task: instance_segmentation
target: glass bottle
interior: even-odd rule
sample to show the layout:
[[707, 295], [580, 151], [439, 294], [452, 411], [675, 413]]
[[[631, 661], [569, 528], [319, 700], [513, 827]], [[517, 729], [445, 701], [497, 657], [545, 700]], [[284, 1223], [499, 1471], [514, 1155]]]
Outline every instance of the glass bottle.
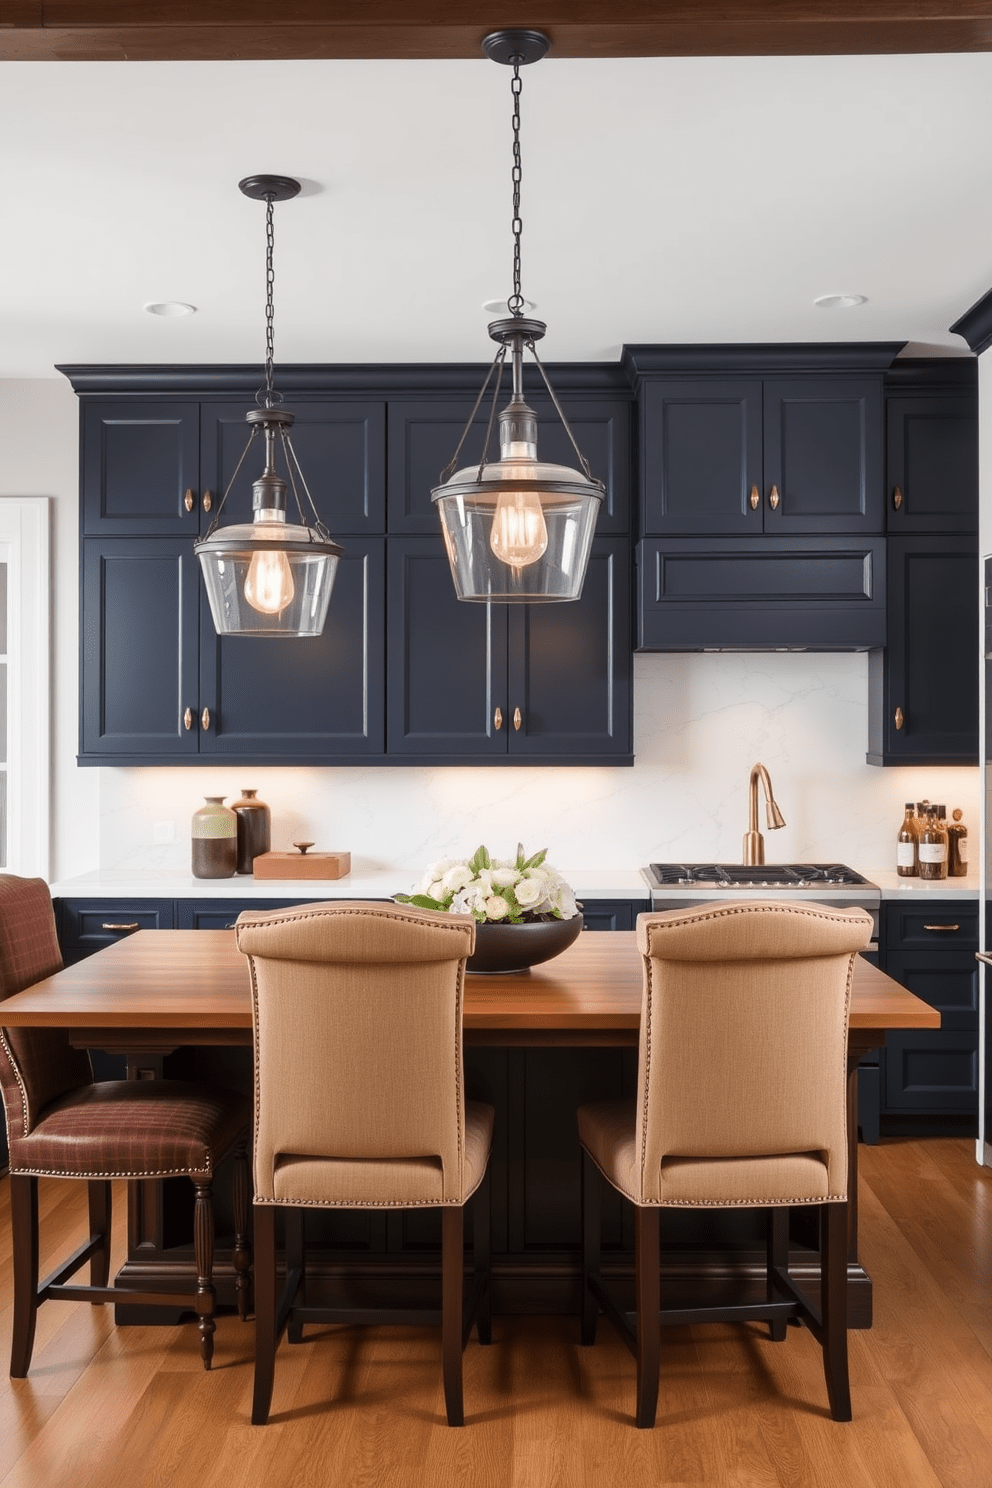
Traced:
[[237, 819], [237, 873], [242, 874], [252, 874], [254, 857], [271, 850], [271, 820], [269, 808], [265, 803], [257, 800], [257, 789], [243, 789], [241, 799], [234, 802], [232, 807]]
[[937, 880], [947, 878], [947, 832], [940, 822], [935, 808], [927, 803], [926, 813], [919, 840], [919, 877], [923, 880]]
[[960, 808], [955, 808], [952, 813], [952, 822], [947, 826], [948, 840], [948, 875], [952, 877], [966, 876], [968, 871], [968, 836], [967, 829], [962, 820], [963, 813]]
[[918, 831], [913, 802], [906, 802], [905, 807], [905, 815], [897, 837], [897, 875], [906, 877], [917, 876], [919, 872]]

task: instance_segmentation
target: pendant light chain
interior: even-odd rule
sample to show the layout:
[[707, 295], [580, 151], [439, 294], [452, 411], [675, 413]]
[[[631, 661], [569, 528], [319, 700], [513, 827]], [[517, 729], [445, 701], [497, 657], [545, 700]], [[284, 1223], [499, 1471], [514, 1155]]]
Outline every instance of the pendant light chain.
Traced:
[[511, 88], [513, 99], [512, 127], [513, 133], [513, 164], [511, 176], [513, 189], [512, 199], [513, 215], [511, 226], [514, 241], [513, 258], [513, 292], [507, 303], [508, 309], [513, 316], [522, 316], [524, 302], [521, 290], [521, 241], [523, 222], [520, 214], [522, 171], [522, 162], [520, 136], [521, 124], [520, 103], [522, 92], [522, 83], [519, 60], [514, 60]]
[[273, 390], [274, 364], [274, 199], [271, 194], [266, 197], [266, 348], [265, 371], [265, 407], [271, 407], [276, 400]]

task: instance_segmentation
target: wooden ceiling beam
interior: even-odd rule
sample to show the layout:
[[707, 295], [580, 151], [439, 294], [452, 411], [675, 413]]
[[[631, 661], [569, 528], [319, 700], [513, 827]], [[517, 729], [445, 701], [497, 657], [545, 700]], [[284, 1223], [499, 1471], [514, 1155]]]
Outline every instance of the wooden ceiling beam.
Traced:
[[992, 51], [992, 0], [825, 0], [810, 5], [782, 0], [503, 0], [482, 4], [477, 0], [281, 0], [277, 13], [269, 0], [57, 0], [0, 0], [0, 60], [190, 60], [432, 58], [478, 58], [481, 38], [496, 26], [530, 26], [548, 32], [554, 56], [564, 57], [865, 54]]

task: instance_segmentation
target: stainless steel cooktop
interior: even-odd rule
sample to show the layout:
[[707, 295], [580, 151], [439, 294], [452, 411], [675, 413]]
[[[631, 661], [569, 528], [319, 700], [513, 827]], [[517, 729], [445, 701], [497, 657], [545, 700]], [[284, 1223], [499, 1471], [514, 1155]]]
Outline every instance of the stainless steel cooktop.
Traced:
[[763, 864], [759, 865], [717, 864], [652, 863], [649, 867], [649, 876], [655, 886], [698, 886], [726, 888], [749, 888], [802, 889], [867, 885], [869, 881], [844, 864]]

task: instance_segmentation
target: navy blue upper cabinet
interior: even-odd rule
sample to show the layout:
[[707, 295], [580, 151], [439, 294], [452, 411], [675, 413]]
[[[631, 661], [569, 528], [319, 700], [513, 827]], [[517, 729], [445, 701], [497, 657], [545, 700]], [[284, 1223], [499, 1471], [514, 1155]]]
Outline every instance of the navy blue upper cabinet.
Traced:
[[[438, 535], [439, 523], [430, 492], [439, 484], [442, 470], [450, 463], [474, 403], [474, 396], [390, 400], [388, 412], [388, 528], [391, 533]], [[588, 460], [593, 476], [604, 481], [607, 493], [597, 521], [597, 531], [606, 534], [629, 531], [630, 398], [606, 398], [562, 392], [555, 387], [580, 451]], [[540, 459], [578, 468], [578, 459], [565, 430], [546, 395], [528, 390], [525, 396], [539, 416], [538, 447]], [[491, 399], [489, 395], [467, 436], [457, 463], [460, 468], [481, 461]], [[490, 444], [490, 460], [499, 458], [498, 418]], [[499, 406], [504, 406], [509, 396], [504, 381]]]
[[882, 468], [882, 385], [880, 377], [746, 378], [644, 379], [641, 389], [641, 533], [661, 536], [862, 535], [884, 531]]
[[976, 393], [964, 389], [955, 395], [893, 396], [887, 400], [887, 523], [890, 534], [976, 531], [978, 523], [978, 402]]
[[88, 534], [111, 536], [189, 535], [191, 539], [198, 533], [200, 497], [199, 402], [156, 400], [152, 402], [116, 400], [85, 402], [81, 410], [81, 474], [83, 531]]
[[456, 599], [444, 551], [434, 537], [389, 537], [387, 751], [391, 757], [450, 763], [493, 761], [524, 763], [631, 763], [632, 735], [629, 550], [625, 539], [596, 537], [581, 599], [575, 603], [520, 607], [461, 603]]

